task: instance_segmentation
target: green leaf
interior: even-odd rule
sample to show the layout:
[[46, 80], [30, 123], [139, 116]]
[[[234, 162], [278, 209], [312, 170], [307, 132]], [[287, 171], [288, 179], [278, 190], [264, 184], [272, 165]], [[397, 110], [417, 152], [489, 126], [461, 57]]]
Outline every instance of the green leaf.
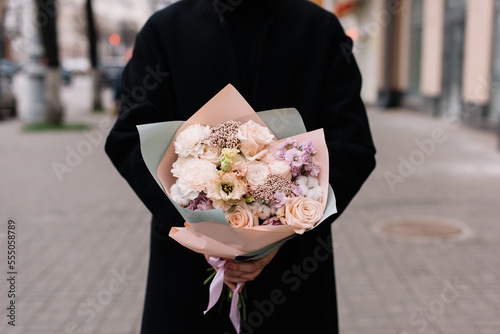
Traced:
[[254, 197], [250, 196], [251, 197], [245, 197], [245, 200], [247, 204], [250, 204], [256, 201]]
[[214, 271], [203, 283], [203, 285], [207, 285], [215, 276], [216, 275], [216, 271], [214, 269]]

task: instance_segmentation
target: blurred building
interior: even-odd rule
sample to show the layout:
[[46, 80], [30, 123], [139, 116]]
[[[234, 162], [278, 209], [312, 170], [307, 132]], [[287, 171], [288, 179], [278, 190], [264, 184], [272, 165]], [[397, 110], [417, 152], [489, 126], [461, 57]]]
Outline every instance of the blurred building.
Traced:
[[[109, 42], [110, 35], [114, 33], [123, 33], [122, 42], [128, 42], [135, 37], [135, 33], [142, 26], [153, 11], [149, 2], [140, 2], [129, 0], [93, 0], [94, 12], [100, 35], [99, 52], [102, 57], [112, 56], [117, 53], [124, 53], [129, 45], [120, 45], [116, 47], [112, 47]], [[61, 59], [83, 59], [88, 57], [87, 26], [85, 8], [85, 0], [66, 0], [56, 1], [57, 7], [58, 29], [58, 40]], [[27, 52], [33, 35], [37, 32], [39, 25], [44, 22], [44, 17], [35, 15], [34, 0], [6, 0], [8, 7], [6, 21], [6, 35], [12, 42], [11, 53], [14, 60], [23, 62], [27, 60]], [[44, 15], [53, 15], [50, 11]]]
[[336, 13], [340, 19], [347, 33], [354, 41], [354, 53], [363, 74], [362, 96], [367, 103], [384, 107], [406, 106], [439, 116], [458, 117], [467, 124], [484, 128], [498, 129], [500, 116], [500, 0], [317, 0], [316, 3]]

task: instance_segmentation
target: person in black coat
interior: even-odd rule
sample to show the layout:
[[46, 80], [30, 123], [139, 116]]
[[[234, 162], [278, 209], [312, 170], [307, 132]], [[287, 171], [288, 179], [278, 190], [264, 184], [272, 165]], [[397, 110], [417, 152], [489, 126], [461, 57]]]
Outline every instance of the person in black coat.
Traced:
[[238, 265], [227, 275], [226, 282], [247, 281], [247, 320], [241, 325], [241, 333], [338, 333], [338, 326], [331, 229], [331, 224], [345, 209], [375, 166], [375, 149], [372, 141], [365, 109], [360, 97], [361, 77], [352, 53], [352, 44], [334, 15], [305, 0], [182, 0], [156, 13], [148, 21], [138, 35], [133, 56], [123, 73], [120, 115], [107, 139], [106, 152], [118, 170], [152, 213], [150, 260], [141, 334], [168, 333], [234, 333], [229, 321], [226, 298], [222, 298], [217, 306], [203, 317], [203, 311], [208, 303], [208, 287], [201, 283], [206, 279], [208, 265], [203, 255], [192, 252], [168, 237], [170, 227], [183, 225], [183, 220], [149, 173], [142, 159], [136, 125], [140, 124], [187, 119], [230, 82], [239, 91], [256, 111], [294, 106], [301, 114], [308, 130], [324, 128], [330, 159], [330, 182], [336, 195], [338, 212], [313, 230], [288, 242], [265, 260]]

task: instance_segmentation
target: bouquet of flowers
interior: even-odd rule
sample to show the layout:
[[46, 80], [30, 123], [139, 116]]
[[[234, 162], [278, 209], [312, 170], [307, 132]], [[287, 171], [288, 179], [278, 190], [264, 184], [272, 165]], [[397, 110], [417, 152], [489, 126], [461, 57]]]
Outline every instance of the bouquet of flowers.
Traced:
[[[256, 113], [232, 85], [228, 85], [188, 120], [139, 125], [138, 129], [141, 142], [141, 151], [147, 167], [159, 185], [185, 220], [184, 227], [171, 227], [170, 236], [184, 246], [196, 252], [213, 256], [211, 263], [222, 268], [221, 261], [225, 259], [244, 261], [261, 258], [290, 239], [315, 227], [336, 211], [334, 192], [328, 182], [329, 160], [323, 129], [307, 132], [299, 113], [294, 109], [273, 110]], [[210, 309], [218, 299], [222, 288], [223, 270], [219, 270], [211, 286]], [[234, 326], [239, 329], [239, 316], [230, 311]], [[233, 294], [232, 310], [236, 307], [238, 294]]]
[[279, 143], [268, 128], [250, 120], [245, 123], [226, 121], [213, 126], [192, 124], [177, 135], [174, 144], [175, 152], [178, 156], [172, 167], [172, 175], [178, 179], [170, 189], [170, 195], [177, 204], [194, 211], [203, 211], [216, 208], [222, 209], [229, 224], [233, 227], [246, 229], [261, 225], [289, 225], [296, 233], [301, 234], [319, 222], [324, 212], [322, 201], [323, 189], [319, 184], [318, 177], [321, 165], [316, 161], [314, 144], [310, 139], [302, 143], [290, 138]]

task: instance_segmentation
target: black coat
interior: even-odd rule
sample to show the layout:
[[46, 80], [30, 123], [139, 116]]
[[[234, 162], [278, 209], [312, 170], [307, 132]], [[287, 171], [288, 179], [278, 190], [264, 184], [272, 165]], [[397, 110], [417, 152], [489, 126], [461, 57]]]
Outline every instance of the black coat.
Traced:
[[[151, 252], [142, 333], [231, 333], [224, 302], [204, 317], [201, 313], [207, 305], [208, 287], [202, 285], [208, 266], [203, 256], [184, 248], [168, 237], [170, 226], [182, 226], [183, 221], [147, 170], [141, 156], [136, 124], [187, 119], [229, 83], [233, 84], [256, 111], [295, 106], [301, 114], [308, 130], [324, 128], [330, 155], [330, 182], [336, 194], [339, 214], [345, 209], [375, 166], [374, 150], [364, 106], [360, 98], [361, 77], [351, 53], [352, 42], [345, 34], [334, 15], [305, 0], [244, 0], [251, 5], [239, 4], [243, 0], [232, 0], [226, 5], [209, 0], [183, 0], [153, 15], [138, 35], [133, 56], [124, 72], [122, 84], [123, 91], [121, 113], [107, 140], [106, 151], [118, 170], [153, 214], [151, 234]], [[287, 243], [255, 281], [247, 283], [248, 297], [248, 320], [242, 327], [242, 333], [338, 333], [338, 326], [330, 224], [337, 218], [337, 214], [312, 231]]]

